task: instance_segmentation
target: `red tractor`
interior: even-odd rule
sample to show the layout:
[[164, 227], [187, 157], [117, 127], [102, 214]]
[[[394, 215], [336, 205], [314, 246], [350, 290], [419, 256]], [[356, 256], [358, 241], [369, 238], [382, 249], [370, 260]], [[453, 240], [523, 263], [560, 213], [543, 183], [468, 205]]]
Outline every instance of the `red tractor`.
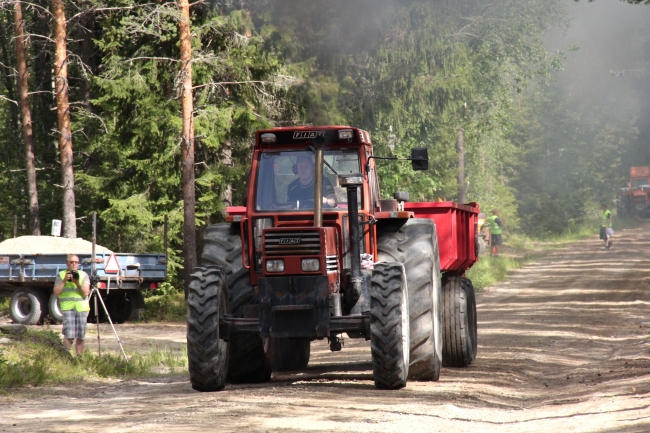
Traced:
[[[478, 230], [476, 202], [465, 205], [450, 202], [408, 203], [408, 193], [396, 192], [393, 199], [381, 199], [375, 161], [399, 158], [375, 156], [368, 131], [342, 126], [275, 128], [257, 132], [245, 206], [228, 208], [226, 222], [208, 227], [203, 240], [202, 266], [193, 269], [188, 295], [188, 321], [187, 336], [190, 379], [194, 390], [217, 391], [229, 383], [263, 382], [270, 379], [272, 371], [304, 370], [310, 359], [310, 341], [327, 339], [332, 351], [342, 350], [341, 334], [370, 340], [374, 383], [379, 389], [397, 389], [405, 386], [408, 379], [437, 381], [442, 365], [465, 367], [474, 361], [477, 349], [476, 306], [473, 285], [463, 274], [477, 259]], [[414, 170], [428, 169], [427, 148], [414, 148], [410, 159]]]
[[617, 195], [617, 214], [620, 216], [630, 216], [637, 215], [641, 217], [650, 217], [650, 166], [638, 166], [630, 168], [630, 178], [626, 188], [621, 188]]

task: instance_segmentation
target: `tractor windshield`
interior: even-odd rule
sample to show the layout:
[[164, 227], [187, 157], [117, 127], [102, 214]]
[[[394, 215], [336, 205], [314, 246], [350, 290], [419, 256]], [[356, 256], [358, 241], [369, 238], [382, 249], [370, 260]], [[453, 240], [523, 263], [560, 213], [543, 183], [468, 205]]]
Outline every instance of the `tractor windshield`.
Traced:
[[649, 185], [650, 183], [650, 181], [646, 178], [638, 178], [636, 179], [631, 179], [631, 186], [632, 188], [636, 188]]
[[[270, 151], [261, 153], [258, 166], [256, 196], [256, 211], [303, 209], [314, 209], [314, 154], [310, 151]], [[323, 174], [323, 210], [345, 211], [347, 207], [347, 193], [345, 188], [339, 187], [338, 176], [324, 163]], [[360, 168], [358, 151], [354, 149], [329, 149], [324, 151], [324, 160], [339, 174], [360, 173]], [[359, 187], [358, 194], [360, 208], [362, 201], [361, 192]]]

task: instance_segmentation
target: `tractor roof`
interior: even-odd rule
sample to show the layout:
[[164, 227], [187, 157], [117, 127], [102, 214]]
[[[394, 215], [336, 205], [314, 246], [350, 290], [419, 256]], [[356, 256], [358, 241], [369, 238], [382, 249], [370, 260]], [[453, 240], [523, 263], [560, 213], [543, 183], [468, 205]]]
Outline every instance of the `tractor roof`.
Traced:
[[348, 126], [296, 126], [292, 127], [278, 127], [266, 130], [261, 130], [257, 132], [256, 139], [256, 145], [282, 145], [293, 144], [298, 145], [308, 143], [312, 143], [319, 137], [323, 137], [326, 144], [358, 144], [371, 145], [369, 132], [360, 129]]

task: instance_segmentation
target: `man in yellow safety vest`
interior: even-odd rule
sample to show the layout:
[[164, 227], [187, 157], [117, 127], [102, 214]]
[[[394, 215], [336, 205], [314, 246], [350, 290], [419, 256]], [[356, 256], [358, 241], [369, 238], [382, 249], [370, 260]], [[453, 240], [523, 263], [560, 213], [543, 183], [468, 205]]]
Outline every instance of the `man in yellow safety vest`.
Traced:
[[67, 255], [67, 269], [60, 272], [56, 277], [53, 292], [57, 295], [63, 317], [63, 325], [62, 332], [64, 336], [64, 344], [69, 350], [71, 347], [74, 340], [76, 353], [79, 356], [84, 350], [84, 343], [88, 313], [90, 309], [88, 297], [90, 290], [90, 280], [88, 275], [83, 271], [79, 269], [79, 258], [75, 255]]

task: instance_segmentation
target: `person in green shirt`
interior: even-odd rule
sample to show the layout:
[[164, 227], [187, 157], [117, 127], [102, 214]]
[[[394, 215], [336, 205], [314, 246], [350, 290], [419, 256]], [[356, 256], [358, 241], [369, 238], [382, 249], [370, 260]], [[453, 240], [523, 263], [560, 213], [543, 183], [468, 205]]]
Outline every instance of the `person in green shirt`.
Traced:
[[490, 244], [492, 251], [492, 256], [498, 257], [498, 248], [502, 243], [502, 229], [503, 221], [499, 218], [498, 213], [496, 209], [492, 211], [493, 215], [487, 218], [486, 223], [490, 232]]
[[610, 240], [612, 231], [611, 226], [611, 212], [608, 208], [607, 203], [602, 203], [601, 207], [603, 212], [602, 214], [600, 232], [600, 239], [605, 241], [605, 249], [608, 250], [612, 247], [612, 241]]

